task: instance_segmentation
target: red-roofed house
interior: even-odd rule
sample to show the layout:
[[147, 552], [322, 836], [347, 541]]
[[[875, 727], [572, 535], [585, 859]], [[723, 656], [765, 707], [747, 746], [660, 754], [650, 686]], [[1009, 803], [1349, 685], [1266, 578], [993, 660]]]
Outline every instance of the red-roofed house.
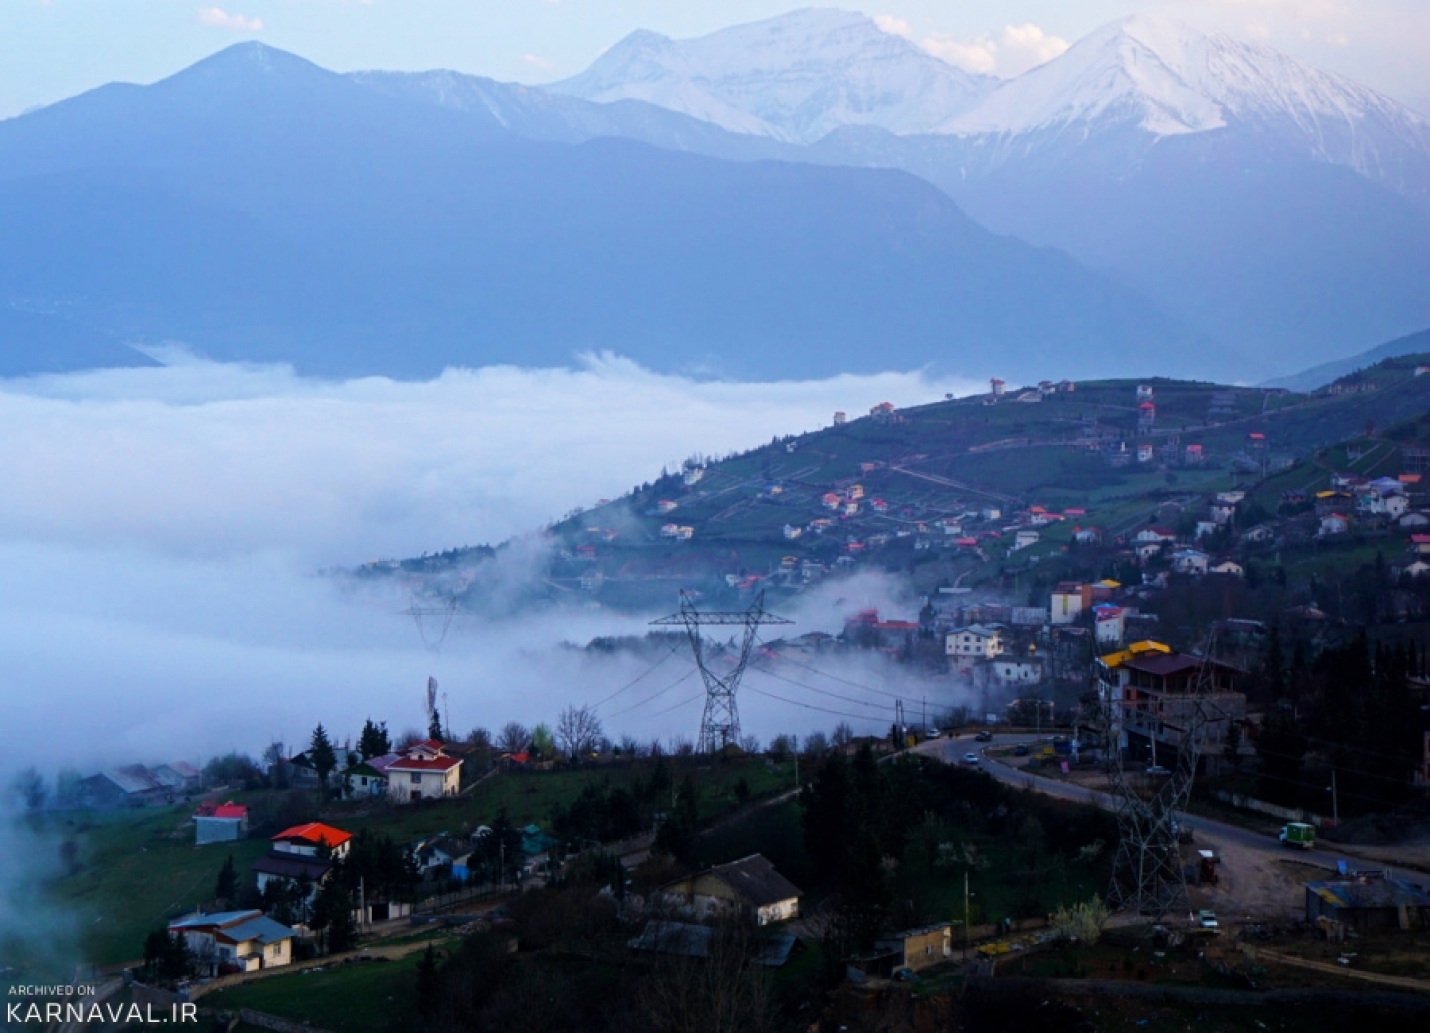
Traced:
[[201, 804], [194, 815], [196, 830], [195, 845], [203, 845], [208, 843], [239, 840], [247, 833], [249, 824], [247, 807], [230, 801], [223, 804], [209, 802]]
[[446, 756], [442, 742], [430, 739], [408, 747], [403, 756], [388, 767], [388, 796], [395, 801], [405, 802], [456, 795], [460, 785], [460, 769], [462, 762], [459, 758]]
[[325, 846], [334, 857], [344, 857], [348, 851], [352, 835], [344, 831], [322, 823], [313, 822], [288, 828], [272, 837], [273, 852], [313, 857], [317, 857]]
[[1430, 534], [1412, 534], [1410, 538], [1410, 550], [1413, 554], [1423, 556], [1430, 556]]

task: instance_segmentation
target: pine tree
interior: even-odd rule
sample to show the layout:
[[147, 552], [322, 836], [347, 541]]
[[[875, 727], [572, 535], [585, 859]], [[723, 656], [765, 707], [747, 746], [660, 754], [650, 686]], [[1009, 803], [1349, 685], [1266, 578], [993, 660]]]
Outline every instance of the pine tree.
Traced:
[[229, 854], [226, 859], [218, 874], [215, 892], [215, 898], [224, 901], [233, 901], [237, 895], [237, 875], [232, 854]]
[[418, 963], [416, 973], [416, 987], [417, 1011], [425, 1018], [431, 1019], [438, 1009], [438, 997], [440, 990], [440, 975], [433, 946], [429, 943], [426, 950]]
[[391, 740], [385, 722], [375, 723], [370, 718], [366, 720], [359, 739], [358, 750], [361, 759], [365, 761], [373, 757], [379, 757], [391, 752]]
[[319, 778], [320, 786], [326, 791], [329, 776], [337, 767], [337, 760], [334, 748], [322, 724], [320, 722], [312, 733], [309, 749], [309, 757]]

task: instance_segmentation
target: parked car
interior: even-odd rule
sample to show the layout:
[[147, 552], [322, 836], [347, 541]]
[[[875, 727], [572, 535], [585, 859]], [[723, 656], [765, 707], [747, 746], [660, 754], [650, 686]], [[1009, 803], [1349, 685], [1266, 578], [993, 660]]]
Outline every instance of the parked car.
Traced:
[[1019, 744], [1015, 746], [1014, 753], [1015, 755], [1020, 757], [1029, 755], [1029, 746], [1026, 744]]
[[1217, 917], [1214, 912], [1210, 910], [1199, 910], [1196, 915], [1196, 923], [1199, 928], [1209, 930], [1215, 932], [1220, 932]]
[[982, 730], [975, 735], [976, 742], [985, 743], [991, 742], [992, 738], [992, 731]]
[[970, 752], [963, 755], [962, 762], [969, 765], [977, 765], [981, 762], [979, 756], [974, 753]]
[[926, 738], [929, 740], [935, 740], [940, 738], [941, 732], [937, 729], [931, 728], [926, 731]]
[[1146, 768], [1146, 774], [1150, 776], [1162, 777], [1169, 776], [1172, 772], [1168, 769], [1159, 765], [1151, 765]]

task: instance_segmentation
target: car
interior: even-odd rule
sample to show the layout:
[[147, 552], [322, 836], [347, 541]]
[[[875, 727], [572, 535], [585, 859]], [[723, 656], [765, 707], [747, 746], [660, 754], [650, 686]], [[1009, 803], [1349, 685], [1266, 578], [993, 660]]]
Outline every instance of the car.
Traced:
[[1209, 910], [1199, 910], [1196, 915], [1196, 923], [1199, 928], [1216, 932], [1220, 932], [1217, 917], [1213, 911]]
[[914, 982], [918, 981], [918, 977], [912, 970], [907, 967], [901, 967], [894, 970], [891, 974], [892, 980], [904, 982]]
[[963, 755], [962, 762], [969, 765], [977, 765], [981, 762], [979, 756], [975, 753], [970, 752]]
[[929, 728], [926, 733], [926, 738], [929, 740], [935, 740], [940, 738], [941, 732], [937, 729]]
[[987, 730], [980, 730], [975, 736], [976, 742], [985, 743], [991, 742], [992, 738], [992, 733]]
[[1030, 752], [1028, 744], [1019, 744], [1015, 746], [1014, 752], [1015, 756], [1027, 756]]
[[1168, 769], [1159, 765], [1151, 765], [1146, 768], [1146, 774], [1150, 776], [1162, 777], [1169, 776], [1172, 772]]

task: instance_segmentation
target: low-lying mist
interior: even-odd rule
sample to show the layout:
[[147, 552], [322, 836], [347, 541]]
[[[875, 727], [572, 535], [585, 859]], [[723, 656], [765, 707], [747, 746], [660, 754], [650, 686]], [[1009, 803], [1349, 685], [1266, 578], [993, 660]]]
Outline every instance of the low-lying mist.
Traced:
[[[542, 547], [533, 530], [577, 506], [616, 496], [694, 453], [722, 454], [827, 424], [835, 408], [860, 413], [879, 400], [911, 405], [970, 388], [906, 373], [756, 385], [653, 375], [621, 359], [602, 357], [575, 369], [451, 371], [430, 382], [310, 380], [285, 369], [188, 362], [159, 369], [108, 371], [0, 383], [0, 680], [7, 702], [0, 743], [7, 766], [71, 767], [87, 774], [108, 763], [196, 760], [233, 749], [257, 753], [273, 739], [300, 746], [320, 720], [340, 738], [355, 733], [369, 715], [398, 731], [423, 724], [422, 695], [429, 674], [440, 682], [453, 732], [554, 719], [561, 706], [601, 701], [649, 667], [650, 659], [561, 648], [600, 635], [644, 634], [649, 618], [594, 610], [457, 619], [438, 653], [428, 649], [402, 610], [410, 600], [398, 590], [318, 573], [325, 568], [524, 536], [502, 559], [514, 579], [540, 568]], [[599, 708], [609, 736], [693, 736], [699, 719], [700, 682], [683, 652]], [[897, 585], [873, 578], [830, 585], [793, 606], [794, 629], [837, 632], [847, 610], [870, 604], [910, 613]], [[740, 701], [746, 730], [760, 736], [829, 728], [843, 717], [751, 693]], [[886, 728], [893, 714], [761, 683], [770, 691], [829, 709], [871, 714], [861, 731]], [[845, 672], [851, 680], [892, 677], [887, 671]]]

